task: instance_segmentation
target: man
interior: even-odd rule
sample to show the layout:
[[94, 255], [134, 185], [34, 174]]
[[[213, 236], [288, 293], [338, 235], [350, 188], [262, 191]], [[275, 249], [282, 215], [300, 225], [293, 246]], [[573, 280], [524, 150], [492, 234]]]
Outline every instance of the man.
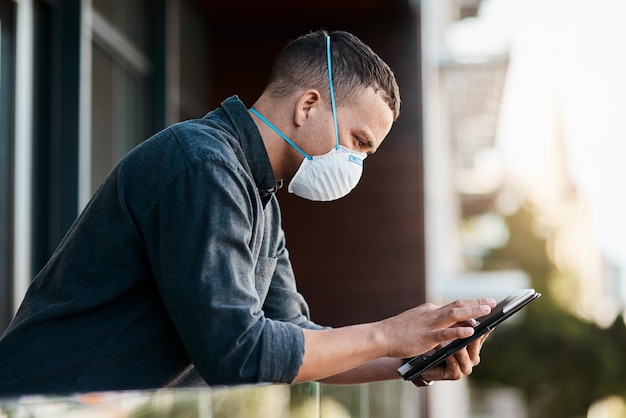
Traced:
[[[211, 385], [256, 382], [298, 382], [314, 380], [351, 383], [397, 378], [396, 369], [404, 358], [431, 350], [439, 344], [474, 333], [468, 322], [489, 312], [496, 302], [490, 299], [458, 301], [440, 308], [426, 304], [379, 322], [334, 329], [324, 328], [310, 321], [306, 303], [297, 291], [280, 222], [280, 211], [275, 193], [287, 179], [289, 191], [311, 200], [333, 200], [346, 195], [358, 182], [366, 155], [375, 153], [398, 115], [400, 99], [392, 71], [371, 50], [350, 33], [318, 31], [293, 41], [280, 53], [265, 91], [249, 110], [234, 96], [202, 119], [180, 123], [162, 131], [130, 152], [110, 173], [31, 286], [16, 317], [0, 341], [0, 395], [151, 388], [205, 384]], [[424, 381], [461, 378], [477, 364], [482, 339], [423, 376]]]

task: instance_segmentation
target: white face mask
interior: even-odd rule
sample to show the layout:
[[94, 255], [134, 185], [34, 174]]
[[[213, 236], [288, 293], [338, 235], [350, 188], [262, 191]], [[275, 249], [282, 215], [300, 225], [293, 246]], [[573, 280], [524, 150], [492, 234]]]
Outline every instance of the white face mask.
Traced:
[[363, 162], [367, 154], [354, 151], [342, 146], [333, 149], [328, 153], [320, 156], [313, 156], [312, 159], [305, 158], [289, 184], [288, 191], [304, 198], [315, 201], [329, 201], [338, 199], [348, 194], [359, 182], [363, 169]]
[[320, 156], [312, 156], [308, 155], [258, 112], [251, 107], [250, 110], [301, 154], [305, 157], [300, 167], [289, 184], [288, 191], [306, 199], [317, 201], [329, 201], [338, 199], [348, 194], [359, 182], [363, 169], [363, 162], [367, 154], [352, 150], [339, 144], [339, 140], [331, 62], [330, 37], [327, 35], [327, 57], [331, 100], [335, 130], [336, 144], [330, 152]]

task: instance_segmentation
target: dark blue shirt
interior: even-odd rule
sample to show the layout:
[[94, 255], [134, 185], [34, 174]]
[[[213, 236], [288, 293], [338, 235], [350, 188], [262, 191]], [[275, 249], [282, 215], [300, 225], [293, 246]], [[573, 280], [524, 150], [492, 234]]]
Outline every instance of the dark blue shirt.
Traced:
[[317, 328], [310, 320], [306, 303], [297, 290], [283, 235], [278, 202], [272, 192], [277, 186], [262, 139], [245, 106], [234, 96], [203, 118], [173, 125], [152, 137], [126, 155], [107, 177], [29, 289], [22, 306], [0, 342], [0, 395], [157, 388], [181, 381], [192, 365], [208, 385], [256, 382], [292, 382], [302, 362], [304, 347], [302, 328]]

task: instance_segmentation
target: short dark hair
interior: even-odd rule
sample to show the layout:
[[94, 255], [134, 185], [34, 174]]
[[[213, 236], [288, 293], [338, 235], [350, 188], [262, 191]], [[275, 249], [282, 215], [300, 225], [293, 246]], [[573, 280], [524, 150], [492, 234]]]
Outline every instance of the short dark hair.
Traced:
[[379, 93], [389, 106], [396, 120], [399, 114], [400, 102], [399, 89], [394, 74], [388, 65], [374, 52], [354, 35], [344, 31], [325, 32], [323, 29], [300, 37], [290, 42], [277, 56], [265, 90], [272, 97], [281, 98], [289, 95], [297, 89], [306, 88], [316, 88], [326, 97], [330, 98], [330, 92], [327, 61], [327, 36], [330, 36], [332, 67], [334, 90], [338, 105], [352, 102], [355, 98], [355, 92], [360, 88], [372, 87]]

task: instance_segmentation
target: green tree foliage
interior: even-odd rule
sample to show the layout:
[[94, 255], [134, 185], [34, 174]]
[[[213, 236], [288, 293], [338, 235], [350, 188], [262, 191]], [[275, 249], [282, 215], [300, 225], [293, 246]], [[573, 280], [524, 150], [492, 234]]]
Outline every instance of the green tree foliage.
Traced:
[[517, 387], [523, 392], [528, 404], [530, 416], [534, 418], [564, 418], [585, 417], [589, 407], [595, 402], [611, 395], [626, 397], [626, 329], [622, 316], [618, 317], [610, 328], [604, 329], [593, 323], [585, 321], [569, 313], [559, 306], [550, 292], [550, 278], [556, 276], [556, 268], [547, 255], [545, 240], [536, 229], [532, 213], [524, 208], [506, 219], [510, 234], [509, 242], [502, 248], [491, 251], [485, 259], [485, 268], [513, 263], [530, 276], [534, 288], [543, 293], [543, 297], [526, 308], [521, 316], [510, 323], [504, 324], [494, 331], [487, 341], [481, 353], [482, 361], [472, 374], [473, 383], [480, 385], [499, 383]]

